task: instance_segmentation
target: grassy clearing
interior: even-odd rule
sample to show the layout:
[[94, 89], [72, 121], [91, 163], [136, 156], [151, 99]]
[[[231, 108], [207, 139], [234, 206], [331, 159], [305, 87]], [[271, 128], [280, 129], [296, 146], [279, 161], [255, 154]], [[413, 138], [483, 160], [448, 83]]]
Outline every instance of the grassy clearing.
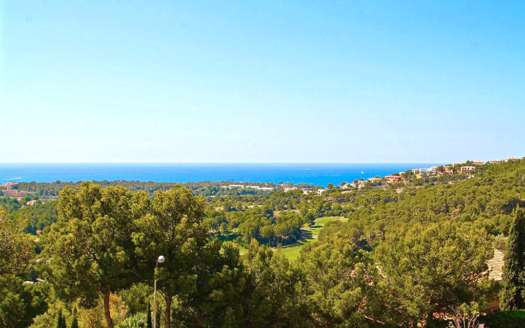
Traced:
[[303, 226], [302, 230], [303, 234], [303, 238], [295, 244], [291, 246], [285, 247], [282, 250], [287, 257], [291, 260], [295, 260], [299, 255], [302, 248], [305, 245], [316, 240], [318, 237], [320, 232], [327, 222], [333, 221], [335, 220], [346, 221], [346, 218], [338, 217], [323, 217], [315, 220], [315, 224], [312, 226], [307, 225]]
[[319, 236], [320, 232], [328, 222], [333, 221], [339, 220], [340, 221], [345, 221], [349, 220], [347, 218], [339, 217], [325, 217], [314, 220], [316, 221], [313, 227], [311, 227], [312, 235], [315, 236]]
[[240, 251], [240, 254], [243, 255], [247, 253], [248, 253], [248, 249], [238, 244], [234, 244], [239, 247]]
[[[305, 245], [314, 241], [318, 238], [320, 232], [328, 222], [338, 220], [342, 221], [346, 221], [348, 219], [341, 217], [323, 217], [315, 220], [314, 226], [306, 225], [302, 226], [302, 239], [296, 243], [292, 245], [282, 248], [283, 253], [292, 261], [296, 259], [299, 255], [301, 250]], [[238, 244], [235, 244], [239, 247], [241, 255], [248, 253], [248, 249]]]

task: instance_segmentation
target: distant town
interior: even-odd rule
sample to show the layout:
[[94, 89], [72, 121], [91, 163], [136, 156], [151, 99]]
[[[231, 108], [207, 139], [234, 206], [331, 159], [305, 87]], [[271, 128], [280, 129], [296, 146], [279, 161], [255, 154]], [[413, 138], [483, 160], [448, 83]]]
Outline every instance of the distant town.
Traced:
[[[24, 191], [19, 191], [17, 188], [19, 184], [18, 182], [8, 182], [4, 184], [0, 184], [1, 188], [2, 196], [15, 198], [19, 201], [23, 200], [26, 196], [31, 196], [35, 193], [32, 192]], [[25, 204], [27, 206], [31, 206], [35, 204], [36, 200], [32, 199], [27, 201]]]
[[[479, 160], [440, 166], [433, 166], [429, 168], [418, 168], [410, 170], [416, 178], [421, 178], [434, 176], [439, 177], [445, 175], [455, 175], [466, 174], [466, 178], [473, 178], [473, 173], [477, 167], [492, 164], [498, 164], [505, 162], [516, 160], [520, 160], [520, 158], [512, 157], [508, 157], [503, 160], [495, 159], [485, 162]], [[340, 188], [348, 192], [364, 188], [367, 183], [374, 184], [383, 184], [390, 185], [398, 183], [402, 184], [406, 182], [406, 172], [399, 172], [381, 178], [380, 176], [369, 178], [365, 181], [364, 179], [356, 180], [351, 183], [341, 183]], [[304, 194], [315, 192], [320, 195], [328, 189], [300, 188], [292, 184], [282, 183], [276, 186], [261, 186], [245, 183], [237, 183], [221, 186], [221, 188], [228, 189], [252, 189], [260, 191], [273, 191], [277, 189], [281, 189], [285, 192], [293, 191], [301, 189]]]

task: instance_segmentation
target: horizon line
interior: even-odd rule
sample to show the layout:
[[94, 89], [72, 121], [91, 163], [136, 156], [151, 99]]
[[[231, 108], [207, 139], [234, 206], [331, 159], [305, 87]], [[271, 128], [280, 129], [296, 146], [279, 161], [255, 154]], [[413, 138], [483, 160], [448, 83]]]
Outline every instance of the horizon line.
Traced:
[[423, 161], [419, 162], [0, 162], [0, 165], [5, 164], [14, 164], [12, 165], [21, 164], [431, 164], [450, 163], [445, 161], [434, 162]]

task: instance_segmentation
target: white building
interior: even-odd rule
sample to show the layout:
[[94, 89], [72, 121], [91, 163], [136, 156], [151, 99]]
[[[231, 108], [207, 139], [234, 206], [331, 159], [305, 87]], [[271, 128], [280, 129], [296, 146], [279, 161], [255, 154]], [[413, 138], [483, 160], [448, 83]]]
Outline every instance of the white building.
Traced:
[[437, 172], [437, 167], [435, 166], [428, 168], [420, 168], [419, 170], [419, 174], [436, 174]]
[[244, 189], [244, 185], [230, 185], [226, 186], [222, 186], [222, 188], [232, 189], [235, 188], [239, 188]]
[[474, 166], [465, 166], [461, 167], [461, 172], [464, 173], [472, 171], [476, 169], [476, 167]]

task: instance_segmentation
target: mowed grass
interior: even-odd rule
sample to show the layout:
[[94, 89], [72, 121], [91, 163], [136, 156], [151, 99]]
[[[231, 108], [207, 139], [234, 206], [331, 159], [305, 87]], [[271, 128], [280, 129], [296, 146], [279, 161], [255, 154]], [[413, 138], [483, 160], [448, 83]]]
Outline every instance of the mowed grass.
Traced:
[[234, 244], [239, 247], [239, 251], [241, 255], [247, 254], [248, 253], [248, 249], [238, 244]]
[[[298, 258], [300, 254], [301, 249], [307, 244], [311, 243], [317, 239], [321, 231], [328, 222], [337, 220], [342, 221], [347, 221], [347, 218], [339, 217], [323, 217], [315, 220], [314, 226], [306, 225], [302, 226], [302, 234], [303, 238], [293, 245], [282, 248], [283, 253], [292, 261]], [[248, 249], [238, 244], [234, 244], [239, 248], [241, 256], [247, 253]]]
[[312, 242], [316, 240], [320, 233], [320, 232], [324, 227], [326, 223], [337, 220], [344, 221], [348, 220], [346, 218], [338, 217], [323, 217], [315, 220], [315, 224], [312, 226], [306, 225], [302, 227], [303, 233], [303, 238], [294, 245], [282, 248], [283, 253], [291, 260], [295, 260], [299, 255], [302, 248], [307, 244]]

